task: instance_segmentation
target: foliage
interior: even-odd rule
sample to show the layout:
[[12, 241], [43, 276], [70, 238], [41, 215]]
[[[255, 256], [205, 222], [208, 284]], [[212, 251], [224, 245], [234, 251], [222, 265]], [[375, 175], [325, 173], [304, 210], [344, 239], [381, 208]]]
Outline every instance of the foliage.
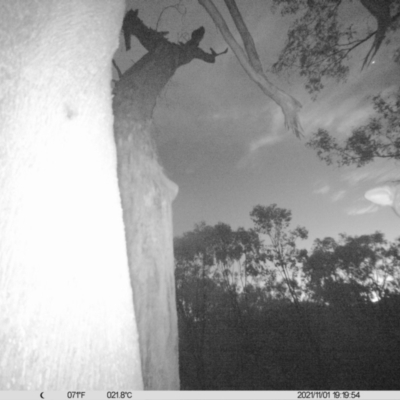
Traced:
[[352, 304], [379, 300], [393, 293], [400, 294], [400, 268], [399, 247], [397, 243], [389, 244], [382, 233], [377, 232], [371, 235], [353, 236], [341, 235], [339, 243], [330, 238], [315, 241], [312, 253], [303, 266], [304, 272], [309, 280], [308, 286], [312, 293], [315, 300], [346, 307]]
[[[400, 321], [397, 317], [400, 311], [400, 238], [394, 243], [387, 242], [381, 233], [353, 237], [342, 234], [337, 241], [330, 237], [315, 241], [310, 257], [305, 251], [296, 251], [295, 240], [307, 237], [306, 228], [290, 229], [291, 211], [273, 206], [255, 206], [251, 213], [255, 228], [233, 230], [229, 225], [221, 223], [211, 226], [202, 223], [175, 240], [176, 276], [179, 336], [180, 374], [182, 390], [295, 390], [345, 388], [355, 388], [363, 390], [380, 390], [399, 389], [400, 364], [397, 355], [400, 350]], [[286, 281], [279, 281], [276, 274], [269, 275], [267, 271], [283, 265], [292, 274], [303, 269], [303, 283], [296, 287], [295, 301], [289, 301]], [[232, 279], [239, 263], [245, 265], [241, 274], [248, 277], [242, 280]], [[267, 235], [271, 240], [272, 246], [264, 246], [258, 235]], [[295, 279], [289, 280], [290, 285], [294, 285]], [[265, 285], [256, 284], [256, 278]]]
[[[202, 223], [195, 226], [195, 229], [174, 240], [176, 264], [176, 279], [178, 314], [180, 321], [180, 329], [185, 332], [187, 339], [187, 346], [180, 349], [181, 358], [190, 353], [194, 360], [197, 389], [205, 389], [212, 383], [208, 380], [203, 357], [207, 346], [206, 340], [207, 332], [211, 330], [210, 320], [216, 318], [225, 320], [227, 325], [235, 327], [234, 341], [237, 345], [236, 350], [238, 359], [244, 358], [243, 352], [239, 344], [243, 340], [244, 330], [242, 323], [242, 310], [239, 303], [238, 282], [243, 287], [247, 287], [246, 274], [257, 274], [257, 270], [252, 266], [260, 257], [260, 242], [257, 234], [252, 230], [247, 231], [241, 228], [234, 232], [228, 224], [218, 223], [213, 227]], [[251, 296], [251, 290], [246, 290], [248, 298], [257, 300], [257, 296]], [[237, 266], [241, 267], [244, 258], [244, 269], [237, 270]], [[239, 362], [237, 368], [243, 364]], [[186, 374], [186, 370], [181, 373]], [[244, 280], [240, 281], [243, 276]]]
[[[174, 242], [175, 256], [177, 262], [193, 262], [197, 261], [207, 266], [210, 272], [215, 278], [226, 282], [232, 284], [238, 280], [242, 280], [241, 284], [244, 286], [248, 275], [256, 277], [261, 271], [259, 267], [265, 260], [265, 256], [261, 251], [261, 242], [257, 233], [253, 229], [246, 230], [239, 227], [237, 231], [233, 231], [229, 225], [222, 223], [218, 223], [214, 227], [206, 225], [204, 222], [196, 225], [194, 231], [185, 233], [182, 237], [175, 238]], [[240, 267], [238, 270], [233, 267], [235, 263]]]
[[309, 236], [306, 228], [298, 226], [293, 230], [289, 231], [288, 229], [292, 218], [290, 210], [280, 208], [275, 204], [268, 206], [256, 205], [249, 214], [255, 225], [255, 230], [260, 233], [268, 236], [271, 242], [271, 246], [264, 247], [266, 258], [278, 268], [282, 270], [286, 284], [293, 299], [295, 301], [297, 297], [296, 290], [299, 287], [296, 279], [299, 271], [298, 265], [306, 254], [304, 251], [296, 250], [296, 239], [305, 239]]
[[386, 158], [400, 160], [400, 89], [399, 87], [394, 99], [386, 99], [381, 95], [373, 96], [373, 107], [377, 115], [371, 118], [368, 123], [353, 130], [351, 135], [342, 145], [324, 129], [319, 129], [307, 143], [308, 146], [316, 150], [318, 157], [329, 165], [335, 162], [339, 166], [355, 164], [358, 168], [378, 158]]
[[[351, 318], [340, 309], [308, 303], [302, 304], [310, 318], [312, 328], [319, 340], [326, 362], [331, 370], [325, 383], [315, 379], [319, 372], [313, 353], [309, 351], [306, 337], [300, 328], [302, 322], [292, 303], [277, 300], [265, 302], [259, 310], [252, 309], [252, 313], [243, 315], [243, 323], [247, 329], [246, 335], [238, 335], [238, 328], [226, 314], [223, 308], [219, 308], [220, 312], [210, 315], [208, 324], [204, 332], [205, 342], [203, 357], [206, 386], [206, 390], [329, 390], [343, 388], [362, 390], [400, 390], [398, 376], [400, 369], [398, 354], [400, 350], [398, 333], [400, 329], [398, 315], [400, 311], [400, 296], [391, 298], [388, 302], [368, 304], [360, 308], [352, 308]], [[189, 349], [193, 339], [187, 330], [180, 330], [180, 360], [182, 389], [191, 390], [199, 389], [198, 379], [193, 366], [194, 358]]]
[[[348, 27], [340, 23], [339, 12], [341, 6], [345, 7], [347, 2], [340, 0], [299, 0], [295, 1], [289, 0], [274, 0], [274, 8], [281, 7], [281, 15], [300, 15], [289, 30], [286, 44], [273, 68], [274, 72], [280, 72], [287, 69], [296, 69], [300, 75], [306, 78], [306, 88], [314, 99], [320, 90], [324, 88], [323, 79], [325, 78], [343, 81], [348, 76], [349, 68], [346, 63], [352, 50], [376, 35], [377, 31], [369, 33], [364, 37], [359, 38], [359, 33], [352, 23]], [[384, 28], [388, 31], [396, 31], [399, 26], [398, 22], [400, 1], [394, 0], [391, 4], [391, 12], [392, 18], [390, 26]]]
[[304, 12], [303, 16], [295, 21], [294, 25], [289, 29], [287, 42], [279, 57], [278, 61], [273, 65], [274, 72], [280, 72], [285, 69], [292, 68], [298, 69], [300, 76], [307, 78], [306, 89], [312, 94], [318, 92], [323, 88], [322, 77], [334, 78], [338, 80], [343, 80], [349, 72], [349, 67], [342, 64], [347, 58], [350, 50], [344, 47], [343, 43], [351, 43], [355, 32], [351, 26], [341, 33], [337, 19], [338, 5], [336, 0], [313, 2], [311, 7], [307, 1], [292, 2], [275, 0], [274, 4], [284, 4], [282, 15]]

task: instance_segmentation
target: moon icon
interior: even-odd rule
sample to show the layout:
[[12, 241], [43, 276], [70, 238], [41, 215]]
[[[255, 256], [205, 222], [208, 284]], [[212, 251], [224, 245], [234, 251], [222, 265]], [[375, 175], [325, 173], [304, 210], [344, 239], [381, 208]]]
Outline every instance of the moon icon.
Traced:
[[43, 400], [44, 399], [43, 394], [45, 392], [41, 392], [40, 396]]

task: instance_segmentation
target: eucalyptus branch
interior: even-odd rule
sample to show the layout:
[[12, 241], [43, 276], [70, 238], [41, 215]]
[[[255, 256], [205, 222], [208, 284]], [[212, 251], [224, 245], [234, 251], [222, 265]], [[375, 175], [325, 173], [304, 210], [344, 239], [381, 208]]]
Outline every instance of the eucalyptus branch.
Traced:
[[293, 131], [294, 134], [299, 138], [302, 134], [302, 128], [299, 120], [298, 113], [301, 107], [301, 103], [291, 96], [278, 88], [268, 81], [268, 80], [264, 73], [256, 71], [256, 70], [246, 56], [244, 51], [234, 38], [229, 29], [225, 21], [219, 11], [211, 0], [198, 0], [199, 2], [209, 14], [220, 31], [225, 40], [231, 48], [242, 66], [251, 79], [258, 85], [263, 92], [280, 106], [285, 116], [285, 126]]
[[236, 27], [242, 38], [243, 43], [249, 60], [254, 69], [259, 73], [263, 73], [263, 68], [256, 49], [254, 41], [244, 21], [235, 1], [236, 0], [225, 0], [225, 3], [231, 15]]

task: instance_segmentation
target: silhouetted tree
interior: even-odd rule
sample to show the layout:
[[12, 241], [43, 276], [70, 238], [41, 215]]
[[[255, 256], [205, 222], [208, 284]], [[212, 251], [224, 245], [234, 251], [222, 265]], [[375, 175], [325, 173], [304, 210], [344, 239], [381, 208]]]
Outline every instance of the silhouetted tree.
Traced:
[[316, 300], [345, 308], [364, 302], [376, 301], [385, 297], [390, 293], [400, 293], [400, 261], [397, 244], [389, 244], [382, 233], [377, 232], [371, 235], [353, 236], [341, 235], [338, 243], [333, 238], [326, 238], [322, 240], [316, 240], [311, 254], [304, 264], [303, 269], [309, 280], [309, 287]]

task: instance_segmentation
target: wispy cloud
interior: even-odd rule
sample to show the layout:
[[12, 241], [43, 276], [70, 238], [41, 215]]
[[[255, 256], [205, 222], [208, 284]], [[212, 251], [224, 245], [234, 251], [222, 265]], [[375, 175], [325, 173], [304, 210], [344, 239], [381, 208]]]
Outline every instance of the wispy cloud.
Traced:
[[335, 202], [340, 200], [345, 196], [346, 192], [345, 190], [341, 190], [337, 192], [332, 195], [332, 201]]
[[347, 210], [347, 214], [350, 215], [360, 215], [377, 212], [379, 210], [379, 206], [378, 206], [374, 204], [370, 204], [366, 206], [354, 206]]
[[377, 159], [372, 163], [366, 165], [361, 168], [357, 168], [351, 171], [346, 172], [342, 175], [342, 179], [352, 186], [356, 186], [362, 183], [366, 182], [370, 183], [373, 182], [374, 184], [379, 183], [383, 183], [388, 181], [400, 179], [400, 172], [398, 164], [392, 160], [381, 159]]
[[368, 122], [368, 119], [374, 114], [372, 97], [380, 93], [385, 96], [394, 92], [398, 88], [398, 83], [393, 84], [399, 72], [393, 69], [384, 73], [378, 68], [370, 68], [368, 71], [358, 76], [354, 74], [344, 88], [344, 90], [337, 90], [332, 86], [330, 90], [321, 95], [316, 102], [307, 101], [301, 114], [303, 125], [307, 134], [311, 134], [319, 128], [326, 129], [339, 138], [350, 134], [353, 129]]
[[316, 185], [320, 186], [313, 190], [314, 195], [315, 194], [327, 194], [330, 190], [330, 186], [326, 184], [318, 184]]
[[302, 115], [302, 120], [306, 133], [310, 134], [321, 128], [329, 131], [337, 136], [348, 136], [354, 128], [367, 122], [368, 118], [371, 115], [372, 107], [371, 103], [362, 104], [363, 102], [356, 98], [352, 97], [352, 98], [344, 100], [337, 104], [337, 99], [329, 99], [319, 104], [312, 103], [307, 105]]
[[282, 141], [284, 136], [280, 136], [275, 134], [275, 135], [266, 136], [258, 139], [251, 142], [249, 148], [250, 153], [253, 153], [262, 147], [266, 146], [270, 146]]
[[238, 107], [234, 106], [227, 109], [219, 109], [218, 111], [214, 112], [209, 112], [211, 113], [205, 115], [204, 119], [211, 121], [222, 121], [242, 120], [246, 114], [246, 110], [243, 109], [243, 107]]
[[248, 146], [248, 150], [245, 155], [241, 158], [237, 164], [237, 168], [241, 169], [250, 164], [254, 161], [258, 150], [259, 150], [263, 147], [268, 146], [272, 146], [280, 142], [284, 139], [284, 136], [276, 134], [272, 134], [274, 135], [265, 136], [251, 141]]
[[248, 115], [246, 117], [249, 127], [254, 132], [260, 132], [259, 136], [252, 140], [250, 142], [247, 146], [246, 154], [241, 158], [237, 165], [238, 168], [242, 168], [252, 162], [253, 162], [260, 148], [273, 146], [287, 139], [288, 135], [283, 134], [284, 117], [280, 109], [276, 106], [269, 104], [268, 106], [258, 107], [248, 111]]
[[347, 112], [344, 110], [338, 110], [336, 131], [342, 135], [347, 136], [351, 134], [352, 130], [357, 127], [365, 124], [372, 113], [372, 106], [366, 105], [364, 106]]

